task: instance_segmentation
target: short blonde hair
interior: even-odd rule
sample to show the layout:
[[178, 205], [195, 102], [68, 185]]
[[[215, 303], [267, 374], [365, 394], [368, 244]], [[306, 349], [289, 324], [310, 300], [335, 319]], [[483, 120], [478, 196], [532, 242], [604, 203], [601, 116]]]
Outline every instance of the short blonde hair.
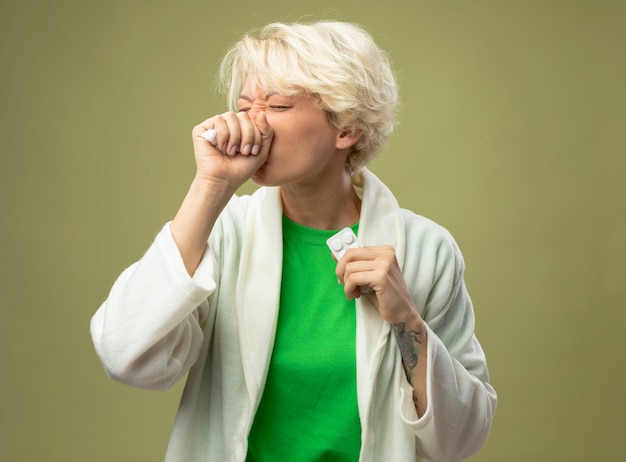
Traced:
[[227, 52], [220, 67], [219, 78], [220, 87], [227, 95], [229, 107], [237, 111], [237, 101], [248, 77], [253, 77], [267, 93], [292, 94], [302, 91], [316, 99], [321, 108], [327, 112], [330, 123], [338, 129], [353, 133], [361, 131], [361, 136], [347, 160], [346, 169], [352, 174], [367, 165], [381, 151], [394, 127], [397, 98], [397, 83], [386, 55], [363, 28], [349, 23], [330, 21], [322, 21], [314, 23], [270, 24], [253, 33], [246, 35]]

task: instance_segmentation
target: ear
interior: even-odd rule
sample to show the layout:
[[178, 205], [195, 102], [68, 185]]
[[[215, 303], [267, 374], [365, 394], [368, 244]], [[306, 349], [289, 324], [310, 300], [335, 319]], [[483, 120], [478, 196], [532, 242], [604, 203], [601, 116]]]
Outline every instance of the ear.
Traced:
[[354, 132], [351, 132], [344, 130], [337, 132], [336, 143], [336, 148], [341, 150], [350, 148], [356, 144], [362, 135], [362, 131], [358, 130]]

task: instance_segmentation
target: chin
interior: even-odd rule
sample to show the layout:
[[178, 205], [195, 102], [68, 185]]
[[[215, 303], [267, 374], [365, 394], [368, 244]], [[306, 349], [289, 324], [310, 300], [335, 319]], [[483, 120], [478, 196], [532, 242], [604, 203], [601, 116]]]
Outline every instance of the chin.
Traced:
[[260, 186], [278, 186], [281, 185], [271, 179], [271, 175], [268, 175], [267, 171], [266, 164], [264, 164], [251, 176], [251, 181]]

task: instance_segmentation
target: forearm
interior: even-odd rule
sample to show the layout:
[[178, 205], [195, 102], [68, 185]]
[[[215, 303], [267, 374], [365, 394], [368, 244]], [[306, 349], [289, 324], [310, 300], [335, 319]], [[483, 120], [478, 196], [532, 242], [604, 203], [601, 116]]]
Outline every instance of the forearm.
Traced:
[[231, 186], [225, 182], [223, 183], [209, 182], [195, 178], [186, 196], [170, 226], [171, 232], [181, 255], [188, 274], [193, 275], [201, 260], [206, 249], [209, 236], [220, 214], [232, 196], [235, 192]]
[[426, 385], [427, 355], [427, 349], [428, 345], [427, 336], [427, 330], [419, 314], [415, 313], [415, 315], [403, 322], [393, 324], [393, 328], [401, 354], [404, 369], [408, 380], [412, 386], [413, 390], [413, 399], [418, 416], [421, 417], [425, 412], [428, 404], [427, 400]]
[[173, 383], [194, 362], [204, 337], [202, 325], [208, 313], [207, 298], [215, 288], [211, 261], [201, 268], [202, 276], [196, 280], [188, 277], [180, 260], [180, 254], [168, 227], [164, 227], [140, 260], [129, 267], [117, 278], [106, 300], [92, 318], [91, 333], [96, 350], [110, 376], [125, 383], [148, 388], [165, 388]]

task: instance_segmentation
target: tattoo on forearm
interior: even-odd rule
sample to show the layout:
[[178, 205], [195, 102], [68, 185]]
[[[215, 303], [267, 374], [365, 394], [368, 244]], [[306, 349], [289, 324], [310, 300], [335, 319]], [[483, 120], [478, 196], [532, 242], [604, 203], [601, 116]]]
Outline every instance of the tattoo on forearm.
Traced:
[[403, 366], [408, 379], [410, 382], [418, 363], [419, 347], [422, 343], [420, 339], [420, 331], [412, 330], [407, 331], [405, 323], [398, 323], [393, 325], [393, 328], [396, 335], [401, 354], [403, 361]]

